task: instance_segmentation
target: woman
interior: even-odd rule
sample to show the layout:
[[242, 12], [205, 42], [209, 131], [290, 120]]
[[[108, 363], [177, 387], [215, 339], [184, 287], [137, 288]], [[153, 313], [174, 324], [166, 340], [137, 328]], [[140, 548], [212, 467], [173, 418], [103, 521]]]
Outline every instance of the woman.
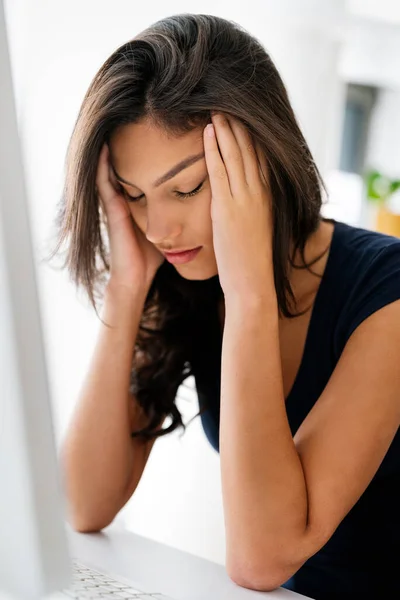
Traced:
[[[96, 296], [103, 301], [103, 323], [89, 373], [62, 449], [71, 521], [80, 532], [100, 529], [109, 524], [135, 491], [155, 440], [184, 424], [174, 402], [179, 384], [192, 373], [195, 378], [202, 422], [209, 442], [220, 454], [227, 550], [226, 571], [238, 585], [261, 591], [283, 586], [316, 599], [383, 597], [383, 592], [400, 592], [395, 567], [399, 561], [400, 419], [400, 240], [321, 217], [323, 182], [295, 118], [283, 82], [263, 46], [238, 25], [214, 16], [185, 14], [164, 18], [115, 51], [96, 74], [85, 96], [68, 149], [65, 189], [58, 217], [60, 233], [55, 253], [69, 239], [65, 263], [75, 283], [83, 286], [96, 310]], [[177, 258], [166, 253], [196, 249]], [[168, 416], [171, 425], [161, 427]]]

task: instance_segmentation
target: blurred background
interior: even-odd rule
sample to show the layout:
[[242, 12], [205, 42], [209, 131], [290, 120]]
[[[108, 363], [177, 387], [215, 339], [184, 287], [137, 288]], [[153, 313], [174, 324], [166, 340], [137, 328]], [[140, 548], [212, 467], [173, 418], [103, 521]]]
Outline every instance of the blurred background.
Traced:
[[[99, 322], [85, 298], [73, 288], [66, 274], [39, 263], [46, 253], [55, 215], [55, 207], [61, 195], [66, 149], [82, 99], [94, 75], [104, 61], [116, 48], [155, 21], [168, 15], [185, 12], [214, 14], [238, 22], [263, 43], [281, 73], [298, 120], [328, 187], [329, 199], [323, 210], [325, 215], [352, 224], [400, 236], [400, 4], [397, 0], [232, 0], [172, 0], [141, 3], [130, 0], [56, 0], [5, 0], [15, 90], [35, 251], [57, 446], [63, 438], [95, 345]], [[225, 560], [225, 539], [220, 477], [220, 456], [208, 445], [198, 417], [188, 427], [182, 438], [180, 429], [156, 442], [136, 493], [115, 519], [115, 524], [156, 540], [223, 564]], [[199, 410], [193, 380], [189, 377], [178, 391], [177, 404], [186, 424]]]

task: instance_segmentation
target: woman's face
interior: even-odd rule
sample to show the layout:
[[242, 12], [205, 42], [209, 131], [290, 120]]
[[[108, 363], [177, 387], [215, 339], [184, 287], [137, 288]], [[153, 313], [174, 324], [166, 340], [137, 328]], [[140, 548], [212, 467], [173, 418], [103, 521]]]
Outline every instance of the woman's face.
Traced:
[[[185, 279], [204, 280], [218, 274], [213, 245], [211, 214], [211, 192], [204, 154], [203, 131], [201, 127], [187, 134], [176, 137], [169, 137], [165, 131], [157, 127], [146, 119], [141, 122], [122, 126], [114, 132], [110, 140], [110, 160], [117, 178], [123, 178], [125, 182], [119, 180], [129, 204], [132, 216], [138, 226], [154, 246], [161, 251], [179, 251], [202, 246], [201, 250], [190, 262], [173, 265]], [[162, 182], [157, 181], [182, 161], [194, 156], [192, 163]], [[181, 194], [195, 191], [194, 195], [184, 198]], [[139, 198], [133, 202], [128, 196]]]

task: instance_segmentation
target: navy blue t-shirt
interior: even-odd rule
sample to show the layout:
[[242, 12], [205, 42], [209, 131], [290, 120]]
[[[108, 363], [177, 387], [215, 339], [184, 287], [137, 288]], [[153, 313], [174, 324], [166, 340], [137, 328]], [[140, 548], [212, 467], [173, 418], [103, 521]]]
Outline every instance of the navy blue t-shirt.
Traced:
[[[400, 298], [400, 239], [336, 221], [325, 270], [313, 305], [303, 356], [297, 376], [286, 401], [287, 416], [293, 437], [323, 391], [339, 359], [347, 341], [356, 328], [370, 315], [386, 305]], [[400, 429], [394, 439], [378, 470], [364, 493], [343, 520], [325, 546], [307, 561], [283, 587], [303, 594], [317, 600], [332, 600], [377, 598], [400, 598], [400, 576], [398, 572], [400, 565]], [[202, 334], [196, 341], [196, 350], [191, 360], [200, 408], [209, 405], [200, 417], [208, 440], [215, 450], [219, 450], [220, 392], [222, 336], [217, 310], [209, 316], [208, 326], [202, 325]]]

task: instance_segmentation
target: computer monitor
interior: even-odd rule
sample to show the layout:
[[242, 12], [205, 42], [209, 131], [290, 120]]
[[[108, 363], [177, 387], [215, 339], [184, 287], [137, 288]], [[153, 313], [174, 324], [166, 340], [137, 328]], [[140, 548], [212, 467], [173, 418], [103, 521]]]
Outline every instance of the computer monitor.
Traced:
[[4, 4], [0, 1], [0, 395], [0, 599], [37, 599], [68, 586], [72, 580], [66, 525], [66, 505], [58, 464], [46, 366], [31, 233], [21, 148], [19, 139]]

